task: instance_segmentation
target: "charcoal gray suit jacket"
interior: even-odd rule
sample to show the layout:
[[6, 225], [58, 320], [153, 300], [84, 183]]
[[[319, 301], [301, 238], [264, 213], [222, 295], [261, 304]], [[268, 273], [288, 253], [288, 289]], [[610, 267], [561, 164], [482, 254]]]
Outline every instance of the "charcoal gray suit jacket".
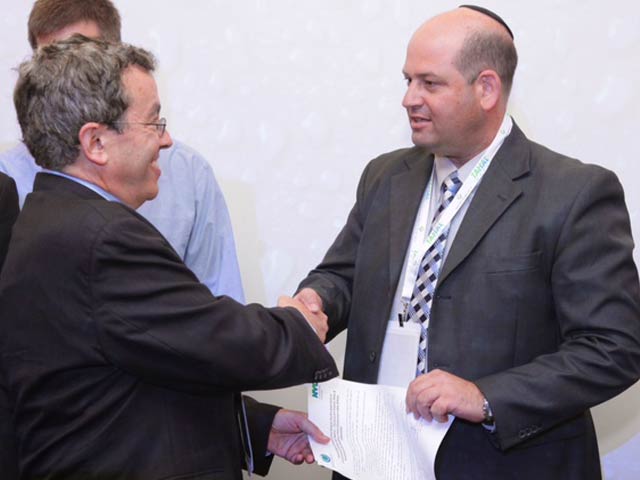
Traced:
[[1, 270], [7, 251], [8, 246], [11, 235], [11, 230], [19, 212], [19, 206], [16, 186], [14, 180], [6, 175], [0, 172], [0, 270]]
[[[637, 271], [632, 257], [633, 243], [622, 189], [614, 173], [562, 156], [530, 141], [515, 124], [478, 188], [444, 262], [433, 303], [428, 342], [428, 369], [442, 369], [476, 383], [489, 401], [496, 419], [496, 432], [490, 433], [478, 425], [456, 419], [440, 449], [436, 465], [438, 479], [477, 479], [492, 478], [580, 480], [600, 478], [599, 455], [589, 408], [618, 394], [637, 380], [640, 374], [640, 293]], [[391, 307], [419, 205], [433, 165], [433, 156], [423, 149], [415, 147], [384, 154], [367, 165], [359, 183], [357, 199], [346, 224], [321, 263], [299, 286], [316, 289], [330, 318], [330, 337], [348, 327], [344, 375], [348, 379], [372, 384], [377, 380], [381, 350]]]
[[[19, 212], [19, 206], [17, 190], [14, 180], [6, 175], [0, 172], [0, 271], [1, 271], [7, 251], [13, 225]], [[0, 381], [0, 471], [9, 480], [17, 479], [17, 474], [11, 418], [12, 413], [7, 398], [7, 394]]]

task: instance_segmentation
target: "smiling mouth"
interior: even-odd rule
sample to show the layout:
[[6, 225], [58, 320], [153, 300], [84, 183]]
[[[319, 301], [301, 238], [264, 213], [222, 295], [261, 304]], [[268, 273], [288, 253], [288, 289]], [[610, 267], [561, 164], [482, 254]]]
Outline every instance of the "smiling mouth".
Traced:
[[159, 166], [158, 162], [158, 158], [155, 158], [150, 164], [153, 170], [157, 173], [158, 177], [160, 176], [162, 172], [160, 167]]
[[432, 123], [432, 120], [424, 117], [410, 116], [409, 119], [411, 128], [415, 129], [419, 129], [427, 125]]

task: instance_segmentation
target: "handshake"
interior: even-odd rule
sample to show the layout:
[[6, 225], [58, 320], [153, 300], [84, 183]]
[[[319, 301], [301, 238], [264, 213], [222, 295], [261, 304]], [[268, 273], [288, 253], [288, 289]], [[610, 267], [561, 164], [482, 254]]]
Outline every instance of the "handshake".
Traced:
[[320, 339], [324, 344], [328, 330], [328, 318], [323, 311], [322, 300], [318, 294], [312, 288], [304, 288], [293, 297], [283, 296], [279, 297], [277, 307], [292, 307], [298, 310], [305, 318], [314, 329]]

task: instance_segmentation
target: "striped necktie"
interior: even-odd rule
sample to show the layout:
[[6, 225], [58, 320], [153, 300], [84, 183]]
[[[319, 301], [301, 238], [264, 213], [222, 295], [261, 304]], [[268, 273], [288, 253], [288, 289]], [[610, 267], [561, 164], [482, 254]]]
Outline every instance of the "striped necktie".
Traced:
[[[438, 276], [442, 265], [449, 228], [449, 225], [427, 251], [422, 258], [408, 310], [409, 320], [420, 323], [421, 329], [416, 376], [426, 372], [427, 358], [427, 334], [432, 302], [437, 283]], [[441, 202], [434, 217], [432, 224], [436, 222], [444, 210], [451, 202], [460, 188], [462, 183], [458, 176], [457, 169], [444, 180], [442, 185]]]

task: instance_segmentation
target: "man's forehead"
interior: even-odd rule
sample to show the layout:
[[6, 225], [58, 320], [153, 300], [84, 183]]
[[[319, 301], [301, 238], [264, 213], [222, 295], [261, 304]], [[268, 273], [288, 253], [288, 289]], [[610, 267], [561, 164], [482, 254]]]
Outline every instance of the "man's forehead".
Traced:
[[145, 90], [150, 87], [154, 90], [157, 90], [156, 82], [151, 72], [140, 66], [135, 64], [131, 64], [124, 68], [122, 75], [123, 82], [128, 88]]
[[130, 105], [128, 110], [135, 109], [139, 115], [150, 116], [156, 115], [160, 112], [161, 106], [158, 94], [156, 81], [151, 72], [137, 65], [130, 65], [123, 70], [122, 77], [123, 84], [129, 98]]
[[102, 37], [102, 34], [97, 24], [93, 21], [82, 20], [70, 24], [48, 34], [38, 36], [36, 40], [39, 47], [54, 42], [64, 40], [75, 34], [79, 34], [92, 39], [98, 39]]
[[461, 47], [463, 40], [447, 35], [436, 35], [432, 34], [427, 30], [422, 30], [414, 35], [408, 45], [406, 55], [405, 68], [415, 68], [416, 64], [432, 64], [445, 62], [451, 62]]

